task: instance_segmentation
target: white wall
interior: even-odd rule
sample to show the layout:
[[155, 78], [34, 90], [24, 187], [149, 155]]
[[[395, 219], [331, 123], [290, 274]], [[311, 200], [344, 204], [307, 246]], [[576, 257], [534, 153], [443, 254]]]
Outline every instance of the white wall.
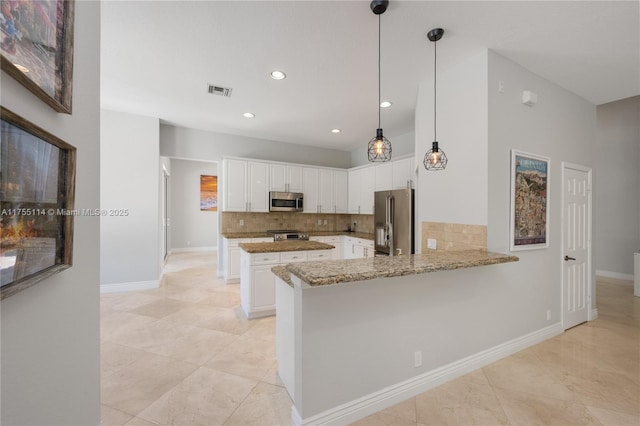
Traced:
[[159, 122], [157, 118], [153, 118], [106, 110], [101, 111], [101, 182], [100, 193], [102, 209], [128, 209], [128, 214], [124, 216], [105, 216], [101, 217], [100, 244], [100, 285], [132, 283], [145, 283], [157, 285], [159, 274], [159, 249], [160, 245], [159, 202]]
[[[502, 339], [506, 340], [538, 330], [560, 320], [561, 274], [562, 269], [560, 233], [561, 197], [560, 169], [562, 160], [592, 167], [595, 138], [595, 106], [491, 51], [483, 51], [448, 69], [438, 71], [438, 138], [449, 159], [446, 171], [428, 172], [419, 167], [418, 212], [419, 221], [434, 221], [488, 225], [487, 245], [490, 250], [509, 254], [510, 152], [513, 148], [551, 157], [550, 187], [551, 199], [550, 248], [516, 253], [520, 260], [515, 266], [494, 268], [483, 279], [492, 284], [485, 287], [497, 298], [509, 292], [509, 302], [492, 308], [498, 310], [502, 318], [508, 318], [502, 329]], [[432, 139], [432, 99], [428, 85], [433, 83], [425, 82], [420, 88], [416, 113], [416, 132], [417, 158], [422, 158]], [[534, 108], [521, 105], [521, 93], [525, 88], [539, 94], [539, 103]], [[505, 83], [505, 93], [500, 95], [497, 90], [499, 79]], [[546, 310], [551, 310], [551, 320], [546, 320]]]
[[[516, 285], [519, 289], [514, 296], [513, 305], [504, 307], [510, 314], [505, 316], [509, 321], [527, 331], [545, 324], [545, 311], [550, 308], [552, 321], [560, 320], [560, 310], [562, 261], [561, 232], [561, 162], [565, 161], [589, 167], [593, 166], [595, 135], [595, 106], [574, 94], [532, 73], [515, 63], [489, 50], [488, 97], [489, 101], [488, 202], [488, 229], [487, 242], [490, 249], [505, 253], [509, 251], [510, 173], [510, 149], [516, 149], [549, 157], [550, 218], [549, 249], [514, 252], [520, 259], [518, 267], [494, 278], [511, 287]], [[532, 107], [521, 104], [522, 90], [531, 90], [538, 94], [538, 104]], [[499, 80], [504, 83], [504, 93], [498, 93]], [[593, 305], [595, 308], [595, 291], [593, 291]]]
[[211, 132], [162, 124], [160, 128], [160, 155], [174, 158], [189, 159], [204, 161], [221, 161], [224, 156], [235, 156], [322, 166], [345, 168], [350, 168], [350, 152], [306, 146], [253, 138], [235, 135]]
[[[99, 304], [99, 218], [77, 216], [74, 220], [74, 250], [72, 267], [2, 301], [1, 308], [1, 357], [2, 361], [0, 423], [8, 425], [38, 424], [43, 425], [96, 425], [100, 423]], [[77, 150], [75, 207], [93, 209], [99, 207], [99, 143], [100, 9], [99, 2], [76, 2], [72, 115], [58, 114], [3, 72], [1, 78], [2, 105], [75, 146]]]
[[633, 253], [640, 248], [640, 95], [622, 100], [598, 106], [597, 112], [596, 140], [594, 172], [597, 177], [595, 185], [596, 198], [593, 206], [598, 218], [594, 241], [598, 256], [595, 267], [599, 274], [628, 276], [633, 275]]
[[434, 138], [433, 127], [433, 81], [423, 81], [419, 87], [415, 116], [416, 132], [416, 158], [418, 166], [418, 182], [419, 194], [417, 204], [419, 222], [426, 221], [479, 225], [487, 225], [487, 146], [488, 142], [487, 119], [487, 51], [482, 51], [447, 69], [438, 69], [437, 82], [437, 136], [440, 147], [448, 157], [449, 162], [445, 171], [427, 171], [422, 165], [424, 155], [430, 149]]
[[200, 175], [218, 175], [218, 168], [216, 163], [171, 159], [171, 213], [171, 249], [209, 249], [216, 248], [218, 243], [218, 212], [200, 211]]
[[[385, 131], [385, 136], [392, 142], [392, 160], [396, 159], [396, 158], [414, 153], [415, 145], [415, 134], [414, 130], [409, 132], [396, 135], [392, 133], [388, 134]], [[369, 164], [368, 159], [368, 145], [369, 139], [362, 142], [361, 147], [351, 152], [351, 167]], [[374, 129], [371, 135], [372, 139], [375, 135], [375, 129]]]

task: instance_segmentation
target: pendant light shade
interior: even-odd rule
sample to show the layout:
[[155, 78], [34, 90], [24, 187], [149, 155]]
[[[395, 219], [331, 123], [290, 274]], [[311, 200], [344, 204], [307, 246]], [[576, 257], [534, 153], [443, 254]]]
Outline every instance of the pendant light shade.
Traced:
[[437, 102], [436, 93], [437, 86], [436, 85], [437, 80], [436, 77], [437, 72], [436, 69], [436, 61], [437, 57], [436, 52], [436, 42], [441, 39], [444, 32], [444, 30], [440, 28], [434, 28], [427, 35], [429, 40], [434, 43], [434, 139], [432, 143], [432, 147], [424, 156], [423, 164], [426, 170], [433, 171], [443, 170], [446, 168], [448, 161], [447, 157], [443, 150], [439, 148], [436, 133]]
[[380, 88], [381, 84], [381, 62], [380, 57], [381, 35], [381, 19], [380, 15], [386, 11], [389, 1], [387, 0], [373, 0], [370, 5], [371, 9], [374, 14], [378, 15], [379, 20], [378, 43], [378, 126], [375, 137], [368, 142], [368, 162], [383, 162], [390, 161], [392, 152], [391, 142], [383, 135], [383, 130], [381, 127], [381, 114], [380, 110], [381, 92]]

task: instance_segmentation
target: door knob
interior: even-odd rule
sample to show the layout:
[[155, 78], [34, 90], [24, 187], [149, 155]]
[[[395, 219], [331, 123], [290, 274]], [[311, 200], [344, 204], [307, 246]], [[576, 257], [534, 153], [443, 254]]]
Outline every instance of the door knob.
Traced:
[[572, 260], [576, 260], [576, 258], [570, 257], [567, 255], [565, 255], [564, 260], [567, 261]]

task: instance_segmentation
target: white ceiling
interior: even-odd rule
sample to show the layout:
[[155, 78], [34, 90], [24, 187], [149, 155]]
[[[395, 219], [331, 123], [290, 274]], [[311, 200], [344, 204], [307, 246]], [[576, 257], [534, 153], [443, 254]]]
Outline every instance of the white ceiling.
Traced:
[[[103, 108], [156, 117], [167, 123], [186, 127], [351, 151], [374, 137], [378, 119], [377, 100], [377, 17], [369, 10], [369, 1], [102, 1], [101, 100]], [[438, 69], [462, 60], [484, 48], [491, 49], [597, 105], [640, 94], [640, 1], [469, 1], [392, 1], [382, 19], [382, 98], [393, 101], [393, 107], [381, 110], [385, 135], [400, 134], [413, 130], [414, 110], [419, 81], [432, 78], [434, 45], [425, 38], [428, 30], [440, 26], [446, 31], [438, 46]], [[208, 83], [234, 88], [231, 98], [207, 94]], [[276, 68], [287, 73], [287, 79], [278, 82], [268, 76]], [[241, 116], [247, 110], [256, 114], [252, 120]], [[340, 134], [329, 133], [335, 127], [342, 129]]]

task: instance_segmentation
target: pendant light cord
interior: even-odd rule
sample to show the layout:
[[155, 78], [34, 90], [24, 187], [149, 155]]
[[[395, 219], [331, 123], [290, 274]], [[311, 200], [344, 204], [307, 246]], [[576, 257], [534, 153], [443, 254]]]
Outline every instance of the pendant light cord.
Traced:
[[434, 142], [437, 141], [436, 132], [436, 123], [437, 103], [436, 96], [437, 98], [436, 85], [436, 80], [437, 76], [436, 67], [437, 56], [436, 51], [437, 42], [438, 41], [434, 42]]
[[378, 71], [379, 79], [378, 90], [379, 94], [378, 99], [378, 109], [379, 121], [378, 128], [382, 127], [381, 126], [381, 106], [380, 108], [381, 100], [381, 14], [378, 15], [379, 21], [379, 29], [378, 52]]

